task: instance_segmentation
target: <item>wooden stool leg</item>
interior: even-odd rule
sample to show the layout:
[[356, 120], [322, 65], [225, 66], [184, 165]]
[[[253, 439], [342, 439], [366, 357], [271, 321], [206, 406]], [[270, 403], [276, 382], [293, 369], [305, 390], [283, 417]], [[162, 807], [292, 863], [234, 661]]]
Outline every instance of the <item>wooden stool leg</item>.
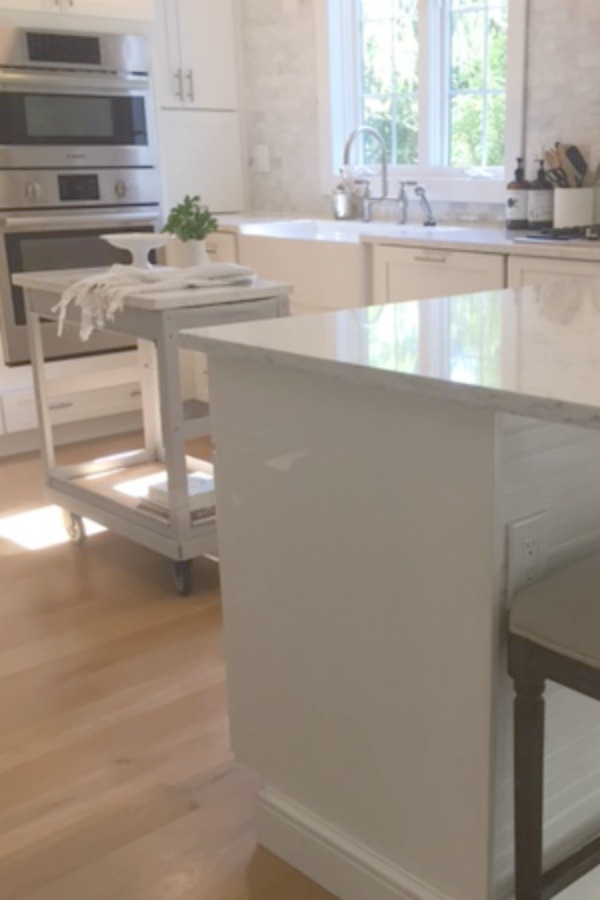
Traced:
[[515, 900], [542, 900], [542, 851], [543, 795], [544, 719], [544, 681], [515, 679], [514, 722], [514, 780], [515, 804]]

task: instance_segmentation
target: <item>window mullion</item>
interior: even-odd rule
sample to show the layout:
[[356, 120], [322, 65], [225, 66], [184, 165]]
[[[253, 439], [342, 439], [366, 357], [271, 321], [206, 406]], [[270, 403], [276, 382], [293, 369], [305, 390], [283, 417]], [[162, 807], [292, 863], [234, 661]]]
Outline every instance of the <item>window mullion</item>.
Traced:
[[431, 149], [435, 142], [435, 117], [430, 103], [431, 89], [431, 70], [435, 49], [432, 43], [430, 25], [431, 20], [430, 9], [430, 0], [419, 0], [419, 60], [418, 73], [419, 77], [418, 92], [419, 126], [418, 151], [418, 158], [419, 166], [428, 166], [432, 164]]
[[419, 143], [420, 163], [426, 166], [439, 166], [444, 164], [446, 153], [448, 60], [445, 20], [446, 0], [420, 0], [420, 9], [422, 26], [420, 34], [423, 64], [420, 68], [420, 114], [424, 132]]

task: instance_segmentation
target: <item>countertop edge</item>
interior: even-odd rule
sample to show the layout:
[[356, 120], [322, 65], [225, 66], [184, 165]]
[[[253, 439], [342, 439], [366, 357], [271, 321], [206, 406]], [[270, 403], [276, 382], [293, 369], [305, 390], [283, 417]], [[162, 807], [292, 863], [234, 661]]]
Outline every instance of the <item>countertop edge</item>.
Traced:
[[376, 370], [360, 365], [311, 357], [291, 352], [251, 346], [228, 339], [204, 335], [193, 329], [180, 331], [180, 342], [182, 347], [225, 358], [234, 358], [261, 363], [270, 366], [281, 366], [296, 371], [349, 381], [359, 385], [379, 389], [394, 390], [486, 409], [492, 414], [497, 413], [509, 414], [561, 424], [571, 425], [600, 430], [600, 408], [578, 403], [511, 392], [465, 383], [451, 382], [422, 375]]

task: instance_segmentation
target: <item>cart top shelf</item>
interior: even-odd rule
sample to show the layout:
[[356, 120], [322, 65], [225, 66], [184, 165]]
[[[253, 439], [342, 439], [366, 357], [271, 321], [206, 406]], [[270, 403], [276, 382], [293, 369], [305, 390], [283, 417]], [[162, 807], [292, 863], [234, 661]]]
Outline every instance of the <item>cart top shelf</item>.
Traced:
[[[288, 296], [292, 291], [292, 285], [257, 278], [251, 284], [230, 285], [215, 287], [196, 287], [157, 293], [144, 293], [143, 289], [127, 297], [126, 305], [131, 308], [151, 310], [161, 310], [190, 308], [248, 301], [265, 297]], [[53, 270], [15, 274], [12, 278], [14, 284], [23, 288], [40, 291], [60, 296], [64, 290], [76, 281], [94, 274], [101, 274], [105, 269], [86, 268], [81, 269]]]

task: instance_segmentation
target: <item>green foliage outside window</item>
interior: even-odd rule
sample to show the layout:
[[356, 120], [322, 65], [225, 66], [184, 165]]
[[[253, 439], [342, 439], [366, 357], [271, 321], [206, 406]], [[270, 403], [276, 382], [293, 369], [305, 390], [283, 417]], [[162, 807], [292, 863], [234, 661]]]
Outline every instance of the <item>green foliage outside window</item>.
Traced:
[[[507, 36], [507, 0], [445, 0], [444, 28], [441, 35], [440, 66], [433, 69], [442, 95], [445, 159], [438, 160], [438, 164], [462, 167], [502, 165], [504, 156], [506, 58]], [[388, 160], [393, 164], [417, 164], [418, 158], [419, 114], [425, 112], [419, 109], [419, 0], [359, 0], [362, 78], [361, 110], [362, 122], [378, 129], [384, 137], [388, 151]], [[366, 142], [364, 160], [368, 163], [377, 161], [378, 149], [374, 142]]]

